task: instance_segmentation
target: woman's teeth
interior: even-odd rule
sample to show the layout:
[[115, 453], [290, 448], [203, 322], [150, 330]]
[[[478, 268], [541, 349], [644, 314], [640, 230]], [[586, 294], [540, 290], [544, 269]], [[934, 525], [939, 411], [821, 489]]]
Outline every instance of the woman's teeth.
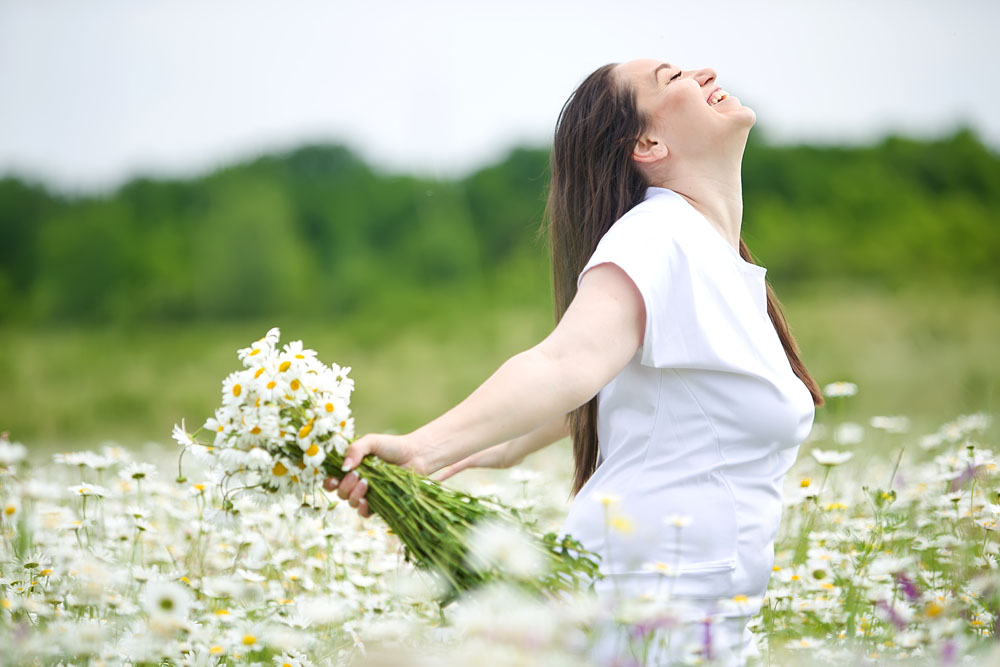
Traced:
[[728, 97], [728, 93], [722, 90], [718, 90], [711, 95], [708, 101], [709, 106], [713, 106]]

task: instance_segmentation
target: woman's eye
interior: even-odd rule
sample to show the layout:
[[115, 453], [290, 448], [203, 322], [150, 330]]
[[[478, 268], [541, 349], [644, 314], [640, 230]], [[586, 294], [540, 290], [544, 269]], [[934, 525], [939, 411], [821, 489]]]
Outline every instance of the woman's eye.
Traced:
[[671, 81], [680, 77], [682, 73], [682, 71], [678, 71], [674, 76], [670, 78], [670, 82]]

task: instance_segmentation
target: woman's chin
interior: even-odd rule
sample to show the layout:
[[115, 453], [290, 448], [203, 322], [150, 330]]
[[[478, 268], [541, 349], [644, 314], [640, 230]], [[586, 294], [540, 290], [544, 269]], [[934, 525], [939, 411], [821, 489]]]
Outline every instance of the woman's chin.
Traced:
[[[751, 125], [756, 119], [756, 114], [751, 108], [743, 104], [738, 97], [731, 95], [718, 105], [728, 104], [724, 111], [726, 115], [749, 117]], [[724, 109], [720, 106], [720, 112]]]
[[753, 109], [745, 105], [737, 99], [733, 101], [738, 102], [738, 108], [731, 110], [731, 114], [749, 118], [750, 125], [756, 121], [756, 114]]

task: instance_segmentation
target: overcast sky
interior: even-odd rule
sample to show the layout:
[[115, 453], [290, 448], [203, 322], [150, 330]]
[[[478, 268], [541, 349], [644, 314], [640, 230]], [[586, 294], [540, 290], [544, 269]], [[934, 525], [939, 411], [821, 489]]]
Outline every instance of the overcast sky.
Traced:
[[516, 143], [548, 144], [560, 106], [583, 76], [604, 63], [640, 57], [654, 57], [685, 68], [715, 67], [720, 84], [757, 112], [757, 130], [780, 141], [867, 141], [889, 132], [941, 137], [963, 122], [974, 127], [995, 148], [1000, 147], [997, 28], [1000, 24], [1000, 2], [993, 0], [919, 0], [637, 1], [545, 0], [378, 2], [299, 0], [286, 2], [179, 0], [0, 0], [0, 174], [19, 173], [70, 191], [109, 189], [137, 174], [174, 176], [200, 173], [225, 162], [313, 141], [344, 141], [377, 166], [447, 177], [486, 163]]

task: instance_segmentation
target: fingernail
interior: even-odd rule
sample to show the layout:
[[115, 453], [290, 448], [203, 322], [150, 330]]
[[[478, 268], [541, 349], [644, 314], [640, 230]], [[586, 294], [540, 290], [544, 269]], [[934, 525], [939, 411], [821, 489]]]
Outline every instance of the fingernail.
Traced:
[[350, 470], [352, 466], [350, 461], [347, 459], [345, 459], [342, 469], [342, 471], [346, 472]]

